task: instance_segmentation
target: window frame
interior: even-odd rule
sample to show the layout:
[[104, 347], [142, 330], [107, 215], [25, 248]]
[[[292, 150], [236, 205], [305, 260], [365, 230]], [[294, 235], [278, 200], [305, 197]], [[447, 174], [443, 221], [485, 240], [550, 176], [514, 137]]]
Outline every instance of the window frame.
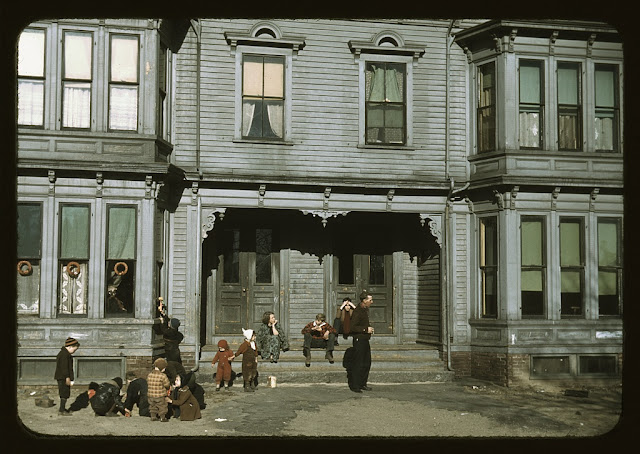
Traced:
[[47, 105], [47, 85], [48, 37], [48, 29], [40, 27], [27, 27], [22, 31], [18, 40], [18, 46], [23, 33], [26, 32], [42, 32], [43, 36], [43, 45], [42, 62], [43, 66], [42, 71], [42, 76], [22, 75], [19, 72], [19, 64], [16, 70], [18, 86], [18, 95], [21, 81], [38, 81], [42, 83], [42, 115], [40, 124], [20, 124], [19, 111], [20, 101], [18, 100], [16, 116], [18, 126], [20, 127], [36, 129], [43, 129], [45, 125], [45, 121]]
[[[475, 85], [476, 95], [474, 100], [475, 106], [475, 110], [474, 115], [476, 132], [475, 136], [476, 146], [476, 153], [481, 154], [488, 153], [497, 150], [498, 146], [498, 88], [499, 70], [497, 61], [494, 59], [475, 64]], [[481, 106], [482, 87], [481, 70], [492, 64], [494, 71], [494, 81], [492, 87], [492, 104]], [[488, 110], [493, 108], [493, 137], [491, 137], [491, 143], [488, 144], [486, 150], [483, 146], [483, 140], [480, 118], [481, 110]]]
[[[623, 218], [618, 216], [598, 216], [596, 219], [596, 238], [595, 242], [596, 246], [596, 281], [598, 284], [598, 290], [595, 294], [598, 318], [604, 318], [609, 319], [614, 318], [621, 318], [623, 313], [623, 309], [624, 269], [623, 226]], [[600, 315], [600, 304], [599, 275], [601, 270], [608, 272], [615, 271], [617, 276], [617, 284], [618, 300], [617, 304], [618, 310], [617, 314], [612, 314]], [[599, 239], [600, 225], [602, 223], [616, 224], [617, 242], [617, 264], [613, 266], [601, 266], [599, 261], [600, 255]]]
[[[106, 108], [105, 129], [107, 132], [130, 133], [136, 133], [140, 130], [141, 114], [140, 110], [141, 106], [140, 98], [142, 94], [141, 67], [142, 56], [143, 54], [141, 34], [114, 30], [109, 30], [106, 34], [105, 43], [106, 51], [107, 67], [105, 85], [107, 93], [106, 96]], [[115, 37], [135, 37], [137, 41], [137, 53], [136, 82], [119, 81], [115, 83], [112, 79], [113, 61], [113, 42]], [[113, 86], [132, 87], [136, 87], [136, 125], [134, 129], [123, 129], [111, 128], [112, 88]]]
[[[271, 47], [266, 45], [261, 46], [255, 45], [238, 45], [235, 49], [235, 107], [234, 130], [234, 142], [285, 144], [290, 143], [291, 137], [291, 112], [292, 72], [293, 50], [289, 48]], [[277, 56], [284, 57], [284, 88], [283, 92], [284, 96], [283, 109], [283, 138], [245, 138], [242, 133], [243, 107], [243, 63], [245, 54], [249, 55], [270, 56]], [[273, 43], [277, 43], [276, 39]]]
[[[39, 208], [39, 220], [38, 253], [34, 255], [32, 254], [21, 254], [19, 241], [16, 242], [17, 263], [19, 264], [23, 261], [29, 262], [31, 270], [27, 276], [15, 276], [18, 278], [32, 276], [36, 268], [38, 271], [37, 276], [34, 276], [33, 279], [37, 288], [34, 293], [38, 295], [37, 304], [37, 309], [29, 311], [28, 308], [21, 311], [19, 308], [16, 308], [18, 316], [37, 316], [40, 314], [41, 296], [41, 290], [43, 243], [44, 221], [44, 202], [40, 200], [18, 200], [17, 205], [18, 210], [21, 205], [36, 206]], [[20, 302], [18, 291], [20, 286], [16, 284], [16, 302], [19, 306]], [[18, 233], [20, 231], [19, 218], [17, 218]], [[35, 303], [30, 307], [34, 307]]]
[[[96, 39], [97, 30], [89, 29], [66, 28], [60, 29], [61, 55], [59, 73], [60, 79], [60, 130], [73, 130], [86, 131], [93, 130], [95, 123], [94, 98], [96, 89], [95, 84], [96, 78], [95, 49], [97, 46], [97, 37]], [[65, 46], [67, 33], [86, 34], [91, 35], [91, 44], [90, 79], [85, 79], [67, 78], [65, 73], [66, 61], [66, 51]], [[89, 124], [87, 127], [65, 126], [65, 82], [72, 82], [89, 84], [89, 104], [88, 108], [89, 114]]]
[[[413, 146], [413, 75], [414, 57], [409, 55], [378, 54], [362, 53], [358, 60], [359, 82], [359, 140], [358, 147], [363, 148], [405, 148]], [[404, 64], [405, 68], [404, 81], [405, 81], [404, 100], [404, 143], [367, 143], [366, 130], [367, 125], [366, 118], [367, 113], [366, 88], [366, 68], [369, 63], [387, 63]], [[397, 48], [382, 46], [379, 52], [393, 52]]]
[[[93, 202], [86, 202], [70, 200], [62, 200], [57, 203], [56, 212], [57, 243], [56, 248], [56, 278], [57, 288], [55, 305], [53, 309], [56, 317], [73, 317], [88, 318], [91, 311], [89, 300], [91, 296], [90, 290], [92, 277], [92, 252], [91, 243], [93, 239], [93, 220], [95, 206]], [[81, 262], [86, 262], [86, 282], [85, 297], [87, 298], [85, 312], [77, 313], [61, 313], [60, 310], [61, 303], [60, 298], [62, 292], [61, 277], [61, 265], [63, 261], [68, 263], [72, 261]], [[87, 227], [88, 231], [87, 246], [87, 253], [86, 258], [66, 257], [62, 257], [62, 231], [63, 211], [65, 207], [88, 207], [88, 212]]]
[[[555, 82], [556, 92], [556, 136], [558, 151], [565, 152], [580, 152], [584, 151], [584, 135], [585, 131], [584, 124], [584, 85], [585, 83], [584, 70], [585, 65], [583, 61], [564, 59], [556, 61], [556, 78]], [[559, 74], [559, 70], [563, 66], [567, 67], [572, 66], [577, 66], [577, 104], [560, 104]], [[576, 122], [576, 148], [567, 148], [561, 146], [560, 129], [561, 120], [560, 119], [563, 112], [566, 113], [575, 108]]]
[[[549, 315], [548, 298], [548, 289], [549, 285], [547, 277], [549, 262], [547, 255], [548, 236], [547, 219], [546, 215], [536, 214], [523, 214], [519, 216], [520, 264], [519, 286], [520, 290], [518, 297], [519, 301], [519, 307], [520, 319], [547, 319]], [[524, 315], [522, 308], [522, 273], [526, 271], [540, 271], [542, 278], [542, 314], [532, 314]], [[522, 260], [522, 247], [524, 243], [524, 238], [522, 232], [522, 222], [533, 222], [539, 220], [541, 227], [541, 251], [542, 265], [523, 265]]]
[[[407, 63], [380, 61], [375, 61], [372, 59], [365, 62], [365, 143], [368, 147], [369, 145], [390, 146], [406, 146], [407, 138]], [[378, 101], [371, 101], [366, 99], [366, 76], [369, 65], [380, 65], [384, 65], [385, 77], [385, 94], [387, 87], [386, 73], [388, 65], [399, 66], [403, 66], [403, 88], [402, 99], [399, 103], [386, 100], [382, 102]], [[402, 138], [401, 143], [389, 141], [369, 141], [367, 131], [369, 128], [369, 115], [370, 109], [373, 104], [383, 106], [383, 112], [393, 105], [400, 105], [402, 109], [403, 124], [402, 131]], [[381, 130], [386, 130], [386, 127], [382, 127]]]
[[[479, 297], [478, 302], [479, 318], [484, 319], [498, 319], [500, 312], [500, 287], [499, 283], [500, 247], [499, 240], [500, 236], [499, 231], [499, 215], [493, 215], [483, 216], [478, 218], [478, 246], [477, 250], [478, 256], [478, 293]], [[486, 223], [489, 219], [494, 224], [495, 234], [493, 239], [496, 250], [493, 255], [495, 256], [495, 265], [486, 265], [486, 241], [483, 235], [483, 226], [486, 231]], [[487, 312], [486, 294], [484, 282], [486, 282], [486, 274], [488, 269], [493, 270], [495, 285], [495, 314], [491, 314]]]
[[[546, 108], [546, 76], [546, 60], [519, 56], [517, 62], [518, 68], [518, 112], [519, 118], [517, 123], [518, 127], [518, 141], [520, 149], [529, 150], [540, 150], [545, 148], [545, 140], [546, 128], [545, 126], [546, 116], [545, 112]], [[526, 66], [532, 67], [535, 63], [539, 70], [539, 77], [540, 90], [539, 97], [540, 101], [538, 104], [522, 102], [522, 74], [521, 69], [524, 62]], [[538, 146], [533, 147], [529, 146], [523, 146], [521, 141], [522, 129], [522, 125], [520, 120], [520, 116], [528, 107], [530, 113], [536, 107], [539, 114], [539, 121]]]
[[[559, 306], [560, 319], [587, 319], [586, 314], [588, 306], [586, 279], [587, 266], [586, 261], [587, 230], [585, 216], [567, 215], [565, 216], [559, 216], [558, 223], [558, 264], [560, 272], [559, 277]], [[580, 274], [580, 291], [581, 295], [580, 308], [581, 310], [579, 314], [564, 314], [562, 311], [562, 275], [563, 271], [574, 272], [578, 271]], [[576, 265], [562, 265], [562, 240], [561, 227], [563, 222], [572, 223], [577, 222], [579, 226], [579, 242], [580, 264]]]
[[[620, 79], [621, 69], [619, 64], [607, 62], [594, 62], [593, 69], [594, 86], [592, 95], [593, 97], [593, 118], [594, 124], [593, 139], [594, 143], [593, 148], [595, 152], [616, 153], [621, 153], [621, 109], [621, 88]], [[596, 74], [599, 68], [609, 68], [613, 74], [614, 80], [614, 106], [611, 108], [598, 107], [597, 102], [597, 83]], [[601, 149], [597, 148], [597, 141], [595, 135], [596, 131], [595, 122], [598, 117], [598, 109], [609, 111], [613, 114], [614, 119], [614, 123], [612, 127], [612, 149]]]
[[[138, 247], [139, 243], [138, 232], [140, 219], [139, 206], [134, 204], [105, 203], [105, 229], [104, 252], [103, 259], [105, 266], [105, 272], [103, 286], [105, 291], [104, 296], [104, 318], [134, 318], [136, 313], [136, 296], [138, 260]], [[128, 259], [111, 257], [109, 253], [110, 243], [110, 233], [109, 228], [110, 224], [111, 208], [126, 208], [134, 210], [134, 226], [133, 224], [134, 237], [133, 252], [134, 258]], [[109, 287], [107, 275], [111, 271], [107, 265], [111, 262], [132, 262], [133, 266], [127, 263], [127, 274], [132, 272], [132, 296], [131, 294], [132, 303], [131, 311], [125, 314], [107, 313], [107, 307], [109, 296], [108, 287]]]

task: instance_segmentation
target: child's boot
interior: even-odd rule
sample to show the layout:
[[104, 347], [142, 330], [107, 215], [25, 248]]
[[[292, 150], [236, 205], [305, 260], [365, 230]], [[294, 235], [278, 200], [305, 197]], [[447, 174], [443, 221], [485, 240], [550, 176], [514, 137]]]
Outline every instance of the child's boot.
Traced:
[[220, 384], [217, 384], [216, 387], [215, 391], [218, 392], [220, 391]]
[[244, 392], [250, 392], [252, 391], [250, 387], [250, 384], [248, 382], [244, 382]]
[[61, 398], [60, 401], [59, 411], [58, 414], [62, 416], [70, 416], [71, 414], [71, 412], [70, 411], [66, 409], [66, 403], [67, 399], [65, 398]]
[[159, 420], [157, 416], [157, 413], [150, 413], [150, 417], [151, 421], [157, 421]]

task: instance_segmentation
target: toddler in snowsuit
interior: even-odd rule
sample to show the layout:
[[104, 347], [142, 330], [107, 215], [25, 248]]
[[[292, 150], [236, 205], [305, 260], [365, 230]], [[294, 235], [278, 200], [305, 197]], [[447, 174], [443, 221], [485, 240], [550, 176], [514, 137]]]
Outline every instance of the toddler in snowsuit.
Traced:
[[236, 356], [243, 355], [242, 364], [242, 373], [244, 384], [244, 392], [255, 392], [255, 382], [254, 380], [257, 375], [257, 361], [258, 363], [256, 343], [255, 341], [256, 335], [252, 329], [243, 330], [243, 332], [245, 339], [236, 352]]
[[231, 377], [232, 370], [230, 361], [232, 361], [235, 357], [226, 340], [223, 339], [218, 342], [218, 350], [212, 361], [212, 367], [217, 362], [218, 364], [215, 376], [216, 386], [216, 391], [220, 390], [221, 381], [224, 381], [224, 386], [227, 391]]

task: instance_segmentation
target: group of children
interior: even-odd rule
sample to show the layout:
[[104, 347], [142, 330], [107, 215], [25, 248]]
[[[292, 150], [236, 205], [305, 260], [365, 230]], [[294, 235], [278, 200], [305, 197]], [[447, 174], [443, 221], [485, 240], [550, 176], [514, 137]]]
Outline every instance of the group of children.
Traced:
[[256, 343], [256, 335], [252, 329], [243, 329], [244, 341], [237, 350], [235, 354], [230, 349], [227, 341], [223, 339], [218, 342], [218, 351], [212, 361], [212, 365], [218, 364], [215, 375], [216, 391], [220, 390], [221, 383], [224, 382], [225, 390], [228, 390], [229, 383], [231, 380], [232, 371], [230, 362], [237, 356], [242, 355], [242, 374], [245, 392], [254, 392], [257, 372], [258, 353]]

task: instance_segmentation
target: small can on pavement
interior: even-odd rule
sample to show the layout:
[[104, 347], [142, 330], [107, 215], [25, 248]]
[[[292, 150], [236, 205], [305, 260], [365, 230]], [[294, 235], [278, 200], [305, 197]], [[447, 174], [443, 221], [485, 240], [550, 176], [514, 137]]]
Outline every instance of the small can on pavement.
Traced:
[[271, 375], [270, 374], [267, 378], [267, 386], [271, 388], [275, 388], [277, 385], [277, 380], [275, 376]]

